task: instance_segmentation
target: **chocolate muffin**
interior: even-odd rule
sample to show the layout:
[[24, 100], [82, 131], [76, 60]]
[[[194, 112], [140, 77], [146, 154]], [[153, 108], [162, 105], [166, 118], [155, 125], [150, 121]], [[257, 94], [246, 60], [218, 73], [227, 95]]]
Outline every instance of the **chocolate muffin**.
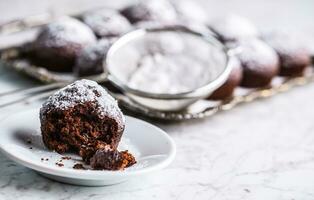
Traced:
[[116, 10], [105, 8], [107, 9], [102, 9], [85, 13], [82, 17], [82, 21], [88, 25], [94, 32], [98, 37], [114, 37], [119, 36], [131, 30], [133, 28], [132, 27], [129, 21], [117, 11]]
[[90, 160], [91, 167], [94, 169], [118, 170], [121, 170], [127, 167], [134, 165], [136, 162], [134, 156], [127, 151], [123, 151], [119, 152], [118, 150], [112, 149], [108, 146], [107, 147], [97, 150], [96, 152]]
[[145, 1], [140, 1], [139, 3], [130, 5], [125, 8], [121, 10], [122, 15], [123, 15], [133, 24], [134, 24], [141, 21], [152, 21], [169, 22], [174, 21], [177, 19], [177, 15], [175, 10], [171, 3], [166, 0], [147, 0]]
[[227, 16], [222, 18], [218, 18], [212, 22], [209, 26], [210, 29], [217, 35], [219, 40], [224, 43], [231, 42], [235, 42], [244, 39], [256, 38], [259, 34], [257, 28], [248, 19], [235, 15], [229, 15]]
[[175, 9], [177, 13], [178, 17], [180, 21], [195, 23], [206, 24], [208, 21], [208, 17], [207, 13], [203, 7], [201, 7], [201, 5], [194, 1], [172, 1], [173, 6]]
[[103, 62], [109, 49], [111, 44], [112, 44], [111, 40], [105, 39], [103, 39], [94, 44], [89, 45], [83, 49], [77, 57], [76, 60], [74, 68], [74, 73], [78, 76], [82, 77], [84, 76], [88, 76], [100, 74], [104, 72]]
[[44, 143], [48, 149], [53, 150], [59, 153], [63, 153], [71, 151], [77, 153], [88, 163], [90, 159], [98, 149], [106, 148], [108, 144], [111, 149], [115, 150], [117, 147], [124, 130], [125, 119], [114, 98], [109, 95], [105, 89], [93, 81], [83, 79], [75, 82], [58, 91], [53, 95], [49, 97], [47, 101], [43, 104], [40, 110], [40, 114], [41, 130]]
[[216, 90], [215, 90], [213, 94], [210, 95], [209, 99], [216, 100], [221, 100], [226, 99], [232, 96], [235, 88], [240, 85], [240, 83], [242, 79], [242, 67], [239, 60], [235, 57], [231, 57], [230, 64], [231, 64], [233, 68], [228, 78], [224, 84]]
[[37, 37], [32, 46], [31, 56], [32, 60], [36, 64], [46, 68], [50, 70], [57, 71], [71, 71], [75, 61], [76, 56], [80, 53], [82, 49], [86, 46], [96, 42], [96, 38], [94, 34], [90, 28], [81, 22], [73, 18], [65, 17], [44, 27], [39, 33]]
[[278, 74], [279, 70], [279, 59], [275, 51], [265, 43], [263, 41], [256, 39], [252, 39], [250, 40], [242, 41], [237, 44], [240, 47], [241, 51], [240, 53], [236, 55], [240, 61], [243, 68], [243, 77], [241, 82], [241, 86], [252, 88], [260, 87], [264, 87], [268, 86], [273, 78]]
[[263, 40], [274, 49], [277, 53], [279, 57], [280, 61], [280, 71], [279, 75], [284, 76], [302, 76], [304, 71], [306, 67], [310, 65], [311, 61], [310, 50], [294, 35], [282, 32], [273, 32], [264, 35]]

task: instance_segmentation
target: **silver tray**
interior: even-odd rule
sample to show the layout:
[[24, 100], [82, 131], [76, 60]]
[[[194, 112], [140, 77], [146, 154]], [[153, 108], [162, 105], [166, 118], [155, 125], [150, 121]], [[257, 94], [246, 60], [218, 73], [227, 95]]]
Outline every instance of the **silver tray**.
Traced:
[[[253, 89], [237, 88], [233, 97], [232, 98], [221, 101], [200, 100], [184, 110], [177, 112], [167, 112], [150, 109], [136, 103], [124, 95], [117, 93], [112, 93], [119, 102], [122, 107], [128, 111], [130, 111], [132, 115], [141, 116], [157, 119], [175, 121], [197, 119], [199, 119], [211, 116], [218, 112], [229, 110], [239, 105], [251, 102], [260, 99], [268, 98], [273, 96], [290, 90], [294, 88], [314, 82], [314, 73], [312, 67], [309, 67], [303, 77], [287, 78], [276, 77], [272, 82], [270, 87], [266, 88]], [[68, 74], [52, 72], [44, 68], [32, 65], [27, 60], [19, 58], [19, 47], [13, 47], [0, 50], [0, 61], [7, 67], [21, 73], [45, 83], [62, 82], [70, 82], [78, 78], [69, 73]], [[45, 14], [43, 15], [31, 16], [31, 17], [13, 21], [13, 22], [0, 26], [0, 35], [21, 32], [46, 24], [52, 21], [57, 17]]]

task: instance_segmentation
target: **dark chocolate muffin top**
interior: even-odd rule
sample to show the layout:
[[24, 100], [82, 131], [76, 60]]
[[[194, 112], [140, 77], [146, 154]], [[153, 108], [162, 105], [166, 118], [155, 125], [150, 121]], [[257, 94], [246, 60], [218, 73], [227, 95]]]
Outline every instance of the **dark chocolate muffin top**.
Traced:
[[148, 0], [144, 1], [140, 1], [139, 3], [131, 5], [128, 6], [121, 11], [121, 12], [132, 24], [142, 21], [158, 21], [165, 22], [174, 21], [177, 19], [177, 15], [176, 11], [172, 5], [171, 3], [166, 0]]
[[100, 40], [96, 43], [88, 46], [84, 48], [78, 56], [74, 67], [74, 73], [79, 76], [85, 76], [96, 75], [104, 72], [103, 63], [103, 62], [112, 42], [112, 41], [107, 39], [103, 39], [101, 40]]
[[251, 88], [262, 87], [267, 87], [275, 76], [278, 75], [279, 69], [279, 59], [277, 54], [272, 48], [262, 41], [258, 39], [252, 39], [250, 40], [242, 41], [238, 44], [241, 51], [237, 56], [240, 61], [243, 68], [243, 77], [241, 83], [242, 86]]
[[244, 40], [238, 43], [239, 46], [241, 51], [237, 56], [241, 62], [245, 67], [248, 70], [264, 72], [268, 69], [274, 67], [268, 67], [271, 66], [279, 66], [279, 59], [276, 53], [272, 48], [262, 41], [257, 39], [254, 39], [250, 40]]
[[37, 46], [46, 47], [48, 48], [53, 47], [65, 47], [69, 45], [75, 45], [80, 46], [92, 43], [96, 41], [96, 37], [90, 28], [78, 20], [73, 18], [67, 17], [63, 17], [63, 18], [51, 23], [44, 27], [42, 31], [39, 34], [38, 38], [36, 42]]
[[88, 13], [84, 14], [82, 18], [83, 22], [87, 24], [95, 33], [98, 37], [112, 37], [119, 36], [131, 30], [133, 28], [132, 27], [129, 21], [122, 15], [117, 11], [112, 9], [106, 8], [105, 9], [101, 9], [96, 11], [86, 12]]
[[64, 110], [75, 107], [75, 106], [80, 104], [91, 103], [95, 105], [95, 110], [97, 113], [99, 118], [103, 118], [107, 117], [115, 119], [118, 125], [120, 130], [123, 130], [124, 126], [125, 119], [123, 114], [119, 108], [116, 100], [110, 95], [108, 93], [104, 88], [99, 85], [94, 81], [82, 79], [75, 82], [63, 88], [48, 98], [48, 99], [43, 105], [40, 110], [40, 114], [42, 117], [46, 113], [50, 111], [55, 109]]
[[74, 64], [75, 59], [77, 55], [85, 46], [96, 42], [96, 37], [90, 28], [86, 25], [76, 19], [68, 17], [63, 17], [43, 27], [40, 31], [36, 39], [32, 44], [29, 53], [32, 60], [35, 64], [46, 68], [53, 71], [71, 71]]
[[280, 58], [281, 66], [287, 68], [295, 66], [295, 65], [300, 66], [306, 66], [310, 64], [310, 51], [306, 44], [299, 37], [298, 39], [296, 35], [287, 33], [282, 31], [278, 31], [274, 32], [271, 32], [263, 35], [263, 40], [273, 48], [278, 54]]

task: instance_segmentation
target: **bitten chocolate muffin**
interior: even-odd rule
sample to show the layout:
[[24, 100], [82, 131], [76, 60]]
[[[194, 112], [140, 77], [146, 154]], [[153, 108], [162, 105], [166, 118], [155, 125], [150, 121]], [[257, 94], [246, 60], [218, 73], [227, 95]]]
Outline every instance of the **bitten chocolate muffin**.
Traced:
[[256, 39], [242, 41], [238, 44], [241, 49], [241, 52], [237, 56], [243, 68], [243, 76], [241, 86], [252, 88], [260, 87], [264, 87], [268, 86], [273, 78], [278, 74], [279, 70], [279, 59], [275, 51], [265, 43], [263, 41]]
[[235, 42], [244, 39], [256, 38], [259, 34], [257, 28], [248, 19], [235, 15], [230, 15], [222, 18], [218, 18], [212, 22], [209, 26], [209, 27], [213, 32], [217, 34], [219, 40], [224, 43], [231, 42]]
[[85, 46], [96, 42], [96, 38], [94, 34], [90, 28], [81, 22], [73, 18], [65, 17], [61, 19], [46, 26], [40, 31], [38, 36], [33, 45], [31, 55], [33, 61], [36, 64], [54, 71], [71, 71], [75, 61], [76, 56], [78, 55]]
[[87, 24], [94, 32], [98, 37], [114, 37], [119, 36], [131, 30], [133, 28], [132, 27], [129, 21], [117, 11], [116, 10], [105, 8], [107, 9], [102, 9], [85, 13], [82, 17], [83, 22]]
[[107, 146], [107, 147], [97, 150], [93, 157], [90, 160], [91, 167], [94, 169], [118, 170], [121, 170], [127, 167], [134, 165], [136, 161], [132, 154], [131, 154], [127, 151], [122, 151], [120, 152]]
[[177, 17], [176, 11], [171, 4], [171, 3], [166, 0], [147, 0], [143, 1], [138, 2], [140, 3], [130, 5], [125, 8], [121, 10], [122, 15], [123, 15], [133, 24], [134, 24], [141, 21], [151, 21], [170, 22], [174, 21], [178, 18]]
[[111, 44], [112, 44], [111, 40], [103, 39], [92, 45], [89, 45], [83, 49], [79, 55], [77, 56], [74, 68], [74, 72], [76, 75], [81, 77], [85, 76], [96, 75], [104, 72], [103, 62], [105, 58]]
[[216, 100], [221, 100], [226, 99], [232, 96], [233, 93], [235, 88], [239, 85], [242, 79], [242, 67], [240, 62], [236, 57], [232, 57], [230, 61], [230, 65], [231, 64], [233, 68], [227, 80], [221, 87], [214, 91], [214, 92], [209, 98], [209, 99]]
[[48, 98], [48, 99], [42, 106], [40, 110], [40, 114], [41, 130], [44, 144], [51, 150], [54, 150], [59, 153], [63, 153], [71, 151], [79, 154], [88, 163], [90, 158], [94, 155], [97, 150], [107, 147], [109, 145], [111, 149], [115, 150], [117, 147], [124, 130], [125, 119], [114, 98], [109, 95], [105, 89], [93, 81], [83, 79], [75, 82], [67, 86]]
[[263, 40], [274, 49], [277, 53], [279, 57], [280, 61], [280, 71], [279, 75], [284, 76], [299, 76], [303, 75], [305, 68], [310, 65], [311, 61], [310, 51], [301, 41], [301, 40], [290, 34], [282, 32], [273, 32], [264, 35]]

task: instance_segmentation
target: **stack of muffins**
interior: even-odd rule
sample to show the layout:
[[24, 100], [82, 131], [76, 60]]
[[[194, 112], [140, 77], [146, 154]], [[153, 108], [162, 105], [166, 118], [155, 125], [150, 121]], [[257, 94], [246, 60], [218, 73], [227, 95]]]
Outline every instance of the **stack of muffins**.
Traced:
[[301, 42], [295, 35], [280, 31], [261, 34], [251, 22], [244, 18], [235, 15], [231, 15], [226, 17], [218, 19], [209, 25], [209, 27], [217, 36], [219, 40], [231, 49], [234, 48], [238, 48], [239, 52], [232, 58], [238, 60], [234, 68], [226, 83], [208, 98], [213, 99], [225, 99], [232, 96], [234, 89], [238, 86], [249, 88], [262, 88], [270, 86], [272, 79], [277, 76], [290, 77], [302, 76], [304, 74], [305, 70], [311, 63], [311, 58], [310, 53], [306, 45]]

